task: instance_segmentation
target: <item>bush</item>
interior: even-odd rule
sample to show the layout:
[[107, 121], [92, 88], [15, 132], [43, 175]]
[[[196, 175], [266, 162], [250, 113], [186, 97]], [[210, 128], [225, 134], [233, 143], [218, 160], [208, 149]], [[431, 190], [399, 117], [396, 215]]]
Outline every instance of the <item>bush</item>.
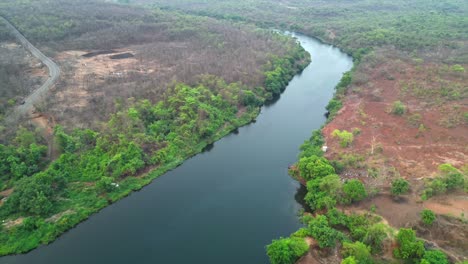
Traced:
[[452, 71], [457, 72], [464, 72], [465, 70], [461, 65], [457, 64], [455, 65], [454, 65], [451, 67]]
[[343, 185], [344, 199], [343, 203], [350, 203], [360, 201], [366, 198], [367, 196], [367, 192], [365, 188], [363, 183], [358, 180], [354, 179], [348, 181]]
[[433, 224], [433, 223], [436, 219], [436, 216], [433, 211], [432, 211], [428, 209], [423, 209], [421, 213], [421, 220], [422, 220], [424, 224], [429, 226]]
[[345, 242], [344, 241], [343, 246], [342, 253], [343, 257], [354, 257], [358, 264], [368, 264], [372, 263], [370, 248], [361, 242], [358, 241], [353, 243]]
[[397, 179], [392, 182], [391, 191], [392, 195], [394, 195], [396, 196], [404, 194], [408, 192], [410, 188], [409, 183], [409, 182], [401, 178], [400, 178], [398, 179]]
[[341, 131], [337, 129], [335, 129], [332, 133], [332, 137], [338, 137], [340, 140], [340, 146], [344, 148], [350, 146], [352, 143], [354, 139], [354, 134], [345, 130]]
[[344, 235], [329, 226], [327, 218], [325, 215], [319, 215], [309, 221], [308, 228], [311, 236], [317, 241], [320, 248], [334, 247], [336, 244], [336, 240], [342, 240], [344, 237]]
[[309, 157], [301, 158], [298, 165], [301, 176], [302, 177], [307, 180], [314, 178], [321, 178], [331, 174], [336, 174], [334, 169], [326, 158], [320, 157], [314, 155]]
[[358, 264], [358, 263], [355, 258], [356, 257], [350, 256], [344, 259], [343, 260], [341, 263], [342, 264]]
[[267, 246], [267, 254], [272, 264], [291, 264], [295, 263], [298, 259], [308, 251], [309, 247], [303, 238], [281, 238], [277, 240], [273, 240], [271, 244]]
[[373, 253], [377, 253], [381, 251], [382, 249], [382, 243], [387, 237], [387, 233], [385, 230], [385, 225], [381, 223], [376, 223], [368, 228], [363, 239], [363, 242], [371, 247], [372, 254]]
[[412, 259], [417, 258], [417, 259], [421, 258], [424, 253], [424, 243], [420, 240], [416, 238], [415, 231], [411, 229], [401, 228], [399, 231], [397, 236], [398, 248], [394, 250], [395, 257], [403, 259]]
[[405, 114], [407, 109], [406, 110], [406, 106], [400, 101], [395, 101], [392, 106], [392, 110], [391, 112], [396, 115], [400, 115], [400, 116]]
[[449, 264], [449, 262], [446, 255], [441, 251], [437, 250], [429, 250], [424, 253], [424, 256], [421, 262], [422, 264], [424, 260], [425, 262], [423, 263], [432, 264]]

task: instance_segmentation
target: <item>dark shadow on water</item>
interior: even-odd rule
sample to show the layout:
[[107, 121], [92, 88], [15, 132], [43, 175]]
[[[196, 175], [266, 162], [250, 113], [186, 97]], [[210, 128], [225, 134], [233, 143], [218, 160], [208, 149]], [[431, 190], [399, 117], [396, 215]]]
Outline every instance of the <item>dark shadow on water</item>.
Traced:
[[211, 143], [209, 144], [203, 148], [202, 152], [204, 153], [206, 152], [210, 152], [214, 147], [214, 143]]
[[276, 95], [278, 96], [274, 96], [272, 99], [268, 100], [265, 101], [264, 106], [265, 107], [267, 108], [275, 104], [281, 97], [281, 95]]
[[299, 203], [303, 208], [305, 212], [307, 212], [311, 213], [312, 211], [312, 210], [307, 204], [304, 199], [307, 193], [307, 188], [303, 185], [301, 183], [299, 188], [298, 188], [294, 197], [297, 203]]

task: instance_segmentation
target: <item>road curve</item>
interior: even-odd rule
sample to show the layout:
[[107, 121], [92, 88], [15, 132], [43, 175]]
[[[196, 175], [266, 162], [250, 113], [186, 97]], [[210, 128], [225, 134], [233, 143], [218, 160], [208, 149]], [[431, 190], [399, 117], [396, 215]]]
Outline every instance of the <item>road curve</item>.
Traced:
[[18, 117], [23, 115], [27, 115], [29, 111], [33, 109], [35, 103], [37, 103], [42, 97], [46, 95], [50, 88], [54, 85], [60, 74], [60, 70], [59, 66], [48, 57], [46, 56], [26, 39], [8, 20], [2, 16], [0, 16], [0, 20], [3, 21], [17, 39], [22, 45], [24, 47], [30, 51], [32, 55], [39, 59], [40, 61], [48, 67], [49, 72], [49, 76], [45, 83], [39, 88], [35, 90], [24, 99], [24, 104], [17, 106], [14, 112], [15, 116]]

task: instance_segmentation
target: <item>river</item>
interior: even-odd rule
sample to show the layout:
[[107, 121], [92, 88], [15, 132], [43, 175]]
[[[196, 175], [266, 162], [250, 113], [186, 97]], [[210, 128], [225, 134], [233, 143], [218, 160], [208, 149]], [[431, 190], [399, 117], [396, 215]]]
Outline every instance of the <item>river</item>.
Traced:
[[52, 244], [41, 247], [27, 254], [0, 258], [0, 264], [97, 264], [110, 263], [115, 264], [142, 263], [161, 264], [172, 263], [219, 263], [228, 264], [267, 263], [268, 259], [265, 253], [265, 246], [273, 239], [288, 235], [301, 227], [297, 214], [302, 207], [295, 197], [299, 197], [299, 184], [288, 176], [287, 168], [296, 161], [300, 146], [310, 135], [312, 130], [319, 128], [325, 121], [325, 107], [333, 95], [335, 86], [344, 72], [352, 68], [352, 59], [338, 49], [305, 36], [296, 35], [302, 46], [312, 55], [312, 62], [301, 74], [294, 77], [278, 101], [263, 108], [256, 122], [242, 128], [214, 144], [213, 148], [188, 160], [181, 166], [167, 173], [140, 191], [104, 209], [62, 236]]

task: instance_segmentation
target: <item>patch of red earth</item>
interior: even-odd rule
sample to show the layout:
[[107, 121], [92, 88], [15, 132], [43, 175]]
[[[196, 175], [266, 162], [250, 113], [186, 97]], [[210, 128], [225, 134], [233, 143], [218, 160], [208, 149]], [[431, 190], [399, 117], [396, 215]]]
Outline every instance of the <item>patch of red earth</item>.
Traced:
[[[401, 83], [420, 80], [427, 73], [415, 70], [413, 66], [406, 64], [406, 73], [392, 72], [393, 78], [389, 80], [380, 74], [384, 66], [375, 67], [369, 75], [373, 84], [368, 87], [358, 89], [358, 92], [351, 92], [346, 96], [343, 107], [339, 112], [335, 119], [325, 126], [323, 131], [328, 147], [327, 158], [335, 159], [342, 153], [359, 154], [368, 157], [379, 148], [382, 152], [382, 159], [387, 165], [395, 168], [402, 177], [410, 180], [413, 186], [422, 186], [421, 178], [434, 177], [437, 173], [437, 167], [443, 163], [450, 163], [459, 168], [466, 164], [468, 160], [468, 132], [466, 124], [460, 124], [453, 128], [449, 128], [439, 125], [444, 106], [430, 105], [422, 99], [401, 91]], [[335, 129], [351, 131], [356, 128], [360, 131], [350, 148], [341, 148], [337, 139], [330, 136]], [[402, 101], [408, 107], [408, 112], [404, 116], [399, 116], [389, 113], [392, 103], [398, 100]], [[453, 104], [457, 104], [458, 112], [463, 113], [468, 112], [468, 97], [457, 101], [449, 101]], [[411, 124], [408, 119], [417, 112], [421, 117], [417, 125]], [[419, 123], [424, 124], [424, 129], [419, 128]], [[427, 65], [428, 68], [436, 66]]]
[[[433, 210], [436, 214], [460, 217], [468, 214], [468, 197], [466, 193], [455, 195], [451, 194], [433, 198], [428, 201], [422, 202], [419, 195], [424, 185], [424, 178], [437, 177], [439, 164], [448, 163], [460, 168], [468, 164], [468, 130], [463, 121], [450, 128], [441, 124], [441, 120], [448, 114], [456, 114], [468, 112], [468, 98], [436, 104], [430, 102], [431, 98], [419, 98], [408, 92], [402, 92], [402, 83], [408, 82], [421, 83], [430, 86], [426, 79], [431, 69], [438, 67], [437, 65], [423, 65], [424, 70], [417, 70], [415, 66], [408, 63], [402, 63], [405, 71], [390, 70], [392, 78], [384, 77], [381, 72], [388, 69], [388, 63], [373, 68], [365, 74], [369, 77], [370, 83], [358, 88], [356, 84], [350, 89], [336, 118], [324, 127], [323, 132], [328, 148], [326, 158], [337, 159], [344, 153], [361, 155], [368, 166], [379, 169], [383, 167], [394, 168], [397, 173], [387, 176], [379, 175], [375, 180], [368, 176], [367, 169], [349, 169], [343, 173], [342, 178], [358, 178], [367, 184], [373, 181], [379, 181], [373, 186], [385, 191], [384, 193], [350, 207], [349, 210], [369, 210], [372, 205], [376, 205], [376, 213], [380, 215], [393, 227], [421, 227], [420, 212], [425, 208]], [[456, 224], [450, 223], [440, 223], [439, 229], [449, 228], [455, 232], [418, 232], [421, 237], [433, 241], [455, 258], [468, 258], [468, 248], [452, 241], [468, 241], [468, 226], [457, 220]], [[390, 182], [399, 175], [411, 182], [412, 193], [397, 201], [388, 193]], [[353, 131], [356, 127], [360, 133], [354, 137], [354, 141], [349, 148], [341, 148], [337, 139], [330, 136], [335, 129]], [[402, 101], [407, 107], [407, 112], [403, 117], [389, 113], [394, 101]], [[415, 124], [408, 119], [416, 113], [422, 118]], [[466, 78], [457, 79], [447, 76], [448, 81], [458, 82]], [[423, 124], [424, 128], [420, 129], [418, 124]]]

